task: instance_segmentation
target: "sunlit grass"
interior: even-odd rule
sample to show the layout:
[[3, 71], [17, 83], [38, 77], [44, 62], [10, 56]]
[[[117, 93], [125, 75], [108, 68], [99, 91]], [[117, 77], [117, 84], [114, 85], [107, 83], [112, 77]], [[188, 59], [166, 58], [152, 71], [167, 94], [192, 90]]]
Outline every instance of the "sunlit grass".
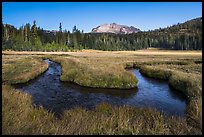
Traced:
[[48, 68], [48, 64], [40, 59], [27, 56], [6, 55], [3, 55], [2, 68], [2, 82], [7, 83], [13, 84], [22, 83], [28, 82], [29, 80], [33, 79], [40, 74], [44, 72]]
[[120, 134], [118, 135], [126, 134], [130, 135], [132, 134], [136, 135], [155, 134], [196, 134], [201, 134], [200, 131], [196, 131], [196, 129], [191, 127], [187, 125], [185, 119], [173, 117], [167, 117], [156, 111], [151, 109], [134, 108], [126, 106], [114, 107], [107, 104], [100, 104], [93, 110], [88, 111], [82, 108], [78, 108], [67, 110], [63, 113], [63, 117], [60, 119], [56, 119], [53, 114], [48, 112], [42, 108], [36, 108], [32, 105], [31, 96], [25, 93], [19, 91], [15, 89], [8, 85], [3, 85], [2, 116], [2, 129], [3, 135], [8, 134], [50, 134], [54, 135], [56, 134], [60, 135], [81, 134], [101, 134], [99, 135], [106, 134], [110, 135], [113, 134]]
[[[36, 55], [32, 51], [32, 55], [16, 55], [12, 52], [13, 55], [3, 55], [2, 66], [2, 78], [3, 84], [2, 97], [2, 128], [3, 134], [137, 134], [202, 134], [202, 68], [202, 55], [186, 54], [173, 55], [169, 54], [143, 54], [132, 51], [133, 52], [114, 52], [92, 51], [86, 51], [84, 52], [70, 52], [57, 55], [44, 54]], [[63, 81], [72, 82], [83, 86], [102, 87], [122, 87], [129, 88], [133, 86], [137, 83], [130, 72], [126, 71], [125, 68], [131, 68], [136, 67], [140, 68], [142, 73], [150, 77], [164, 79], [168, 81], [170, 86], [185, 94], [188, 98], [188, 102], [186, 112], [186, 118], [169, 117], [161, 114], [155, 110], [146, 108], [145, 109], [128, 107], [127, 106], [113, 107], [107, 104], [102, 104], [98, 106], [93, 110], [87, 110], [80, 108], [73, 109], [65, 111], [61, 119], [56, 119], [53, 114], [42, 108], [35, 108], [32, 104], [32, 98], [25, 93], [16, 90], [8, 85], [4, 85], [3, 83], [11, 84], [17, 83], [26, 82], [34, 78], [47, 69], [47, 64], [42, 61], [42, 58], [48, 58], [60, 63], [62, 68], [62, 74], [60, 79]]]
[[202, 77], [202, 66], [201, 64], [189, 63], [191, 64], [183, 65], [171, 65], [167, 64], [157, 65], [143, 65], [140, 69], [141, 73], [147, 76], [152, 78], [168, 80], [170, 86], [175, 89], [179, 92], [181, 92], [186, 95], [187, 99], [188, 99], [188, 103], [186, 111], [188, 121], [188, 125], [189, 124], [201, 130], [202, 128]]
[[88, 59], [71, 58], [63, 57], [52, 57], [51, 59], [55, 61], [60, 63], [62, 67], [62, 74], [60, 78], [63, 81], [72, 82], [82, 86], [90, 87], [103, 88], [122, 88], [120, 89], [132, 88], [136, 87], [137, 81], [136, 77], [131, 73], [125, 70], [122, 65], [116, 64], [112, 64], [100, 61], [91, 61]]

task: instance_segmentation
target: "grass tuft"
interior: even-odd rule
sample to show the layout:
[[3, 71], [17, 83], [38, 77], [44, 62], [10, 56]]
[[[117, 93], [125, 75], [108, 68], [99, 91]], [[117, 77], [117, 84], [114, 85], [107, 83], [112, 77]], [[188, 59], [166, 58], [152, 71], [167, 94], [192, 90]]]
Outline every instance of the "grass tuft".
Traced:
[[[140, 51], [124, 52], [110, 52], [95, 51], [91, 52], [83, 52], [53, 53], [54, 55], [50, 53], [31, 53], [18, 53], [14, 52], [3, 55], [2, 66], [2, 135], [44, 134], [59, 135], [83, 134], [87, 135], [91, 134], [125, 135], [123, 134], [132, 135], [181, 135], [202, 134], [202, 59], [201, 53], [188, 53], [182, 52], [182, 54], [177, 55], [178, 52], [171, 54], [171, 52], [158, 54], [156, 53], [161, 51], [144, 53]], [[80, 108], [76, 108], [64, 111], [63, 115], [61, 119], [56, 119], [53, 114], [41, 107], [33, 107], [31, 96], [13, 88], [10, 84], [26, 82], [34, 78], [47, 69], [48, 65], [42, 62], [42, 58], [49, 58], [61, 64], [62, 70], [61, 80], [76, 83], [80, 85], [96, 87], [130, 88], [136, 86], [137, 80], [130, 72], [124, 70], [128, 68], [140, 68], [142, 73], [150, 77], [168, 80], [170, 85], [174, 88], [188, 96], [188, 102], [186, 110], [186, 118], [171, 117], [163, 115], [158, 111], [148, 108], [136, 108], [125, 106], [113, 107], [109, 104], [103, 103], [99, 105], [93, 110], [87, 110]]]

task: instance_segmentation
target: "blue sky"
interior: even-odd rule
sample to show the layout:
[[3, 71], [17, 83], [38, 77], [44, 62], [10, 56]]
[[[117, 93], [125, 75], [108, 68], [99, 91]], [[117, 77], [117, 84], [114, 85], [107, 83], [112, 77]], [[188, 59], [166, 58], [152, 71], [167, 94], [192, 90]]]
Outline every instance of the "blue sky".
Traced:
[[161, 27], [161, 28], [175, 24], [184, 22], [193, 18], [202, 17], [202, 2], [2, 2], [2, 17], [3, 23], [11, 24], [18, 28], [22, 25], [29, 23], [32, 25], [34, 19], [37, 25], [44, 29], [53, 30], [58, 30], [60, 21], [62, 24], [63, 30], [66, 29], [71, 31], [74, 25], [76, 25], [78, 29], [82, 30], [82, 29], [86, 32], [90, 32], [92, 28], [105, 23], [113, 23], [113, 22], [124, 25], [134, 26], [144, 31], [156, 29]]

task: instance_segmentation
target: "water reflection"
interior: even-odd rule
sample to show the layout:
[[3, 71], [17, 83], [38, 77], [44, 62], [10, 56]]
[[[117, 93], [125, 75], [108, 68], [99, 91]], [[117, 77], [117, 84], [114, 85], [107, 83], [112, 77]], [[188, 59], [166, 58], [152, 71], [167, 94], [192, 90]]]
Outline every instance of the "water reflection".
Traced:
[[184, 116], [185, 114], [186, 101], [184, 96], [175, 91], [169, 87], [167, 82], [153, 79], [142, 76], [138, 69], [130, 70], [136, 76], [139, 81], [136, 88], [128, 90], [110, 89], [90, 88], [78, 86], [78, 85], [60, 81], [61, 69], [60, 65], [49, 60], [44, 60], [49, 63], [49, 69], [44, 73], [36, 79], [24, 84], [15, 85], [15, 87], [19, 89], [32, 95], [34, 105], [41, 105], [47, 109], [57, 114], [61, 114], [65, 109], [69, 109], [77, 107], [82, 107], [88, 109], [92, 109], [97, 105], [104, 102], [108, 103], [112, 105], [128, 105], [138, 107], [150, 107], [158, 110], [168, 115]]
[[103, 94], [112, 96], [119, 97], [122, 99], [128, 98], [135, 95], [136, 94], [138, 90], [137, 88], [131, 89], [122, 89], [124, 90], [118, 89], [113, 89], [97, 88], [93, 88], [83, 87], [72, 83], [62, 82], [62, 86], [68, 89], [68, 88], [73, 89], [77, 89], [77, 91], [84, 95], [94, 93], [99, 94]]

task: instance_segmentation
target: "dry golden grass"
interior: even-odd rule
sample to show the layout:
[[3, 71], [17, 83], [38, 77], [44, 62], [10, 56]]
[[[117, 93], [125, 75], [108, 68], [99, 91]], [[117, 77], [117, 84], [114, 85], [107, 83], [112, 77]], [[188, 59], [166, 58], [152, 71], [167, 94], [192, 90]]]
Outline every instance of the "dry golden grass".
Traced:
[[27, 82], [32, 79], [33, 79], [37, 76], [42, 73], [46, 70], [48, 69], [48, 64], [41, 59], [26, 55], [27, 56], [15, 55], [3, 55], [2, 58], [2, 82], [12, 84], [23, 83]]
[[47, 55], [52, 54], [54, 55], [67, 54], [79, 56], [81, 55], [92, 56], [99, 54], [101, 54], [105, 56], [123, 55], [131, 55], [129, 54], [136, 55], [175, 55], [192, 56], [200, 56], [202, 55], [202, 51], [185, 51], [177, 50], [179, 51], [173, 50], [167, 50], [149, 49], [144, 49], [146, 50], [127, 51], [109, 51], [91, 50], [83, 50], [75, 52], [48, 52], [30, 51], [2, 51], [2, 54], [27, 54], [32, 55], [30, 54], [40, 55], [38, 54]]
[[[166, 117], [153, 110], [132, 108], [123, 106], [114, 108], [107, 105], [101, 105], [91, 112], [80, 108], [66, 111], [63, 116], [62, 120], [56, 120], [51, 113], [46, 112], [43, 108], [34, 108], [31, 104], [31, 98], [23, 93], [17, 92], [11, 86], [3, 86], [3, 102], [2, 116], [3, 122], [3, 134], [202, 134], [202, 81], [201, 77], [202, 73], [202, 52], [186, 51], [159, 51], [152, 49], [143, 51], [115, 51], [111, 52], [97, 51], [67, 52], [19, 52], [3, 51], [3, 79], [8, 80], [13, 77], [18, 77], [22, 72], [27, 70], [26, 63], [30, 68], [34, 68], [33, 63], [41, 58], [49, 58], [61, 63], [63, 72], [62, 79], [66, 79], [71, 75], [66, 75], [71, 68], [74, 72], [73, 77], [78, 81], [82, 82], [88, 77], [105, 78], [110, 76], [106, 74], [126, 74], [125, 68], [132, 67], [141, 67], [145, 65], [148, 72], [154, 71], [159, 69], [162, 74], [156, 75], [159, 76], [166, 75], [167, 70], [171, 71], [167, 79], [171, 78], [171, 84], [179, 90], [189, 96], [195, 96], [190, 98], [186, 113], [187, 113], [187, 119], [183, 118], [179, 119], [174, 117]], [[21, 73], [8, 73], [13, 70], [20, 70]], [[13, 64], [15, 67], [5, 67], [7, 64]], [[24, 62], [19, 65], [15, 65], [18, 62]], [[30, 71], [34, 71], [34, 69], [30, 69]], [[78, 73], [78, 77], [74, 75]], [[198, 64], [194, 62], [200, 62]]]
[[190, 63], [185, 65], [165, 64], [159, 64], [143, 65], [140, 70], [146, 76], [158, 79], [164, 79], [169, 81], [169, 85], [178, 91], [183, 92], [186, 96], [188, 98], [188, 102], [186, 111], [188, 124], [194, 127], [196, 127], [200, 130], [202, 130], [202, 79], [202, 64], [194, 64], [196, 63], [190, 61]]
[[107, 104], [100, 104], [93, 110], [88, 111], [84, 109], [80, 108], [71, 109], [65, 111], [61, 119], [56, 119], [53, 114], [49, 112], [42, 108], [36, 108], [32, 106], [31, 96], [25, 93], [19, 91], [15, 89], [8, 85], [3, 85], [2, 89], [2, 134], [5, 135], [66, 135], [91, 135], [95, 134], [104, 135], [165, 135], [171, 135], [202, 134], [201, 131], [194, 128], [188, 125], [187, 124], [185, 119], [173, 117], [169, 117], [165, 116], [154, 110], [150, 109], [135, 108], [124, 106], [117, 107], [113, 107]]
[[53, 60], [60, 63], [62, 67], [62, 74], [60, 78], [63, 81], [72, 82], [79, 85], [88, 87], [103, 88], [114, 88], [127, 89], [136, 87], [137, 81], [135, 77], [132, 73], [125, 70], [122, 65], [115, 64], [113, 63], [109, 63], [101, 61], [100, 62], [87, 59], [69, 57], [65, 57], [59, 56], [61, 57], [51, 57], [49, 58]]

